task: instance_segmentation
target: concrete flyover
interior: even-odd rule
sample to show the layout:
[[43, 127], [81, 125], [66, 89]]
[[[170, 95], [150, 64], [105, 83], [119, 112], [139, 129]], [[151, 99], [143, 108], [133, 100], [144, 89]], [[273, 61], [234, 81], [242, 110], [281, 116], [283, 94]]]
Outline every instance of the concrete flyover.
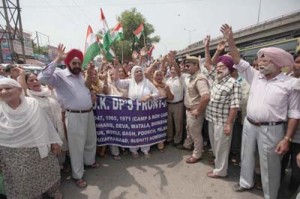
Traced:
[[[290, 39], [300, 37], [300, 11], [298, 11], [293, 13], [286, 15], [267, 21], [241, 29], [237, 31], [234, 31], [234, 35], [236, 43], [239, 49], [248, 48], [265, 44], [273, 42], [274, 43], [275, 41], [279, 42]], [[202, 40], [197, 42], [190, 45], [186, 48], [177, 52], [177, 59], [183, 58], [187, 55], [199, 56], [198, 55], [204, 56], [204, 48]], [[222, 36], [215, 38], [211, 39], [210, 48], [212, 54], [216, 50], [217, 45], [223, 38]], [[291, 49], [286, 49], [289, 51]]]

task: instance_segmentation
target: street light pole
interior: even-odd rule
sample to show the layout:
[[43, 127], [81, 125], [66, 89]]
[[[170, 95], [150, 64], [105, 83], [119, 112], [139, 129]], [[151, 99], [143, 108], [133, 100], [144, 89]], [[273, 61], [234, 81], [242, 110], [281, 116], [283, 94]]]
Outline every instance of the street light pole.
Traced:
[[257, 24], [258, 24], [260, 19], [261, 5], [261, 0], [259, 2], [258, 16], [257, 20]]
[[191, 32], [193, 32], [197, 30], [195, 29], [190, 29], [184, 28], [184, 30], [188, 31], [189, 37], [189, 44], [191, 44]]

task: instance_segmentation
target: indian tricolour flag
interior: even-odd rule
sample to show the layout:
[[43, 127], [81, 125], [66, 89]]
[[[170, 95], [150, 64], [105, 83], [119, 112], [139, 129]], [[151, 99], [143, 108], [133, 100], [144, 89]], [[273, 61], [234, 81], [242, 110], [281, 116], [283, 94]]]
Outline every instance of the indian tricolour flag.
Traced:
[[100, 46], [99, 48], [98, 40], [95, 34], [94, 34], [92, 29], [90, 25], [89, 24], [87, 31], [86, 37], [85, 50], [83, 64], [83, 68], [86, 68], [89, 62], [94, 59], [95, 56], [99, 55], [100, 51]]
[[111, 46], [113, 42], [112, 38], [111, 37], [110, 31], [107, 23], [106, 18], [102, 9], [101, 7], [100, 12], [100, 21], [102, 22], [103, 26], [103, 30], [104, 34], [103, 39], [101, 43], [101, 48], [104, 52], [106, 59], [111, 60], [114, 55], [109, 52], [113, 51], [111, 50]]
[[142, 22], [138, 27], [133, 33], [134, 33], [136, 39], [139, 40], [140, 37], [144, 29], [144, 26]]
[[122, 39], [123, 37], [123, 29], [121, 23], [118, 23], [114, 28], [111, 33], [112, 42], [114, 42]]

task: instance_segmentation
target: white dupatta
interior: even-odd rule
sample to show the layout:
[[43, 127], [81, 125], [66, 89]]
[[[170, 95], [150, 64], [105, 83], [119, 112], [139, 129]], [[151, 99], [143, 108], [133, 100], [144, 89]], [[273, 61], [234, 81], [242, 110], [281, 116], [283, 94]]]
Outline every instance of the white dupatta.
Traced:
[[[56, 143], [62, 146], [62, 142], [50, 120], [44, 111], [40, 107], [37, 100], [33, 98], [29, 98], [24, 96], [24, 92], [22, 92], [21, 96], [20, 94], [21, 103], [16, 109], [12, 109], [6, 102], [0, 100], [0, 145], [3, 146], [13, 148], [27, 148], [38, 147], [41, 158], [43, 158], [47, 156], [50, 150], [50, 145]], [[8, 86], [21, 88], [20, 84], [14, 80], [8, 78], [0, 79], [0, 85], [8, 85]]]

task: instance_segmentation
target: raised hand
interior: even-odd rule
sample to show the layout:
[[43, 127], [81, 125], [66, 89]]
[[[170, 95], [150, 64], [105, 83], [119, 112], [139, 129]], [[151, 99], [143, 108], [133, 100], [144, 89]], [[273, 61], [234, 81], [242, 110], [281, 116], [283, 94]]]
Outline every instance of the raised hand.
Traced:
[[143, 47], [140, 52], [141, 57], [147, 56], [147, 51], [148, 53], [147, 47]]
[[87, 68], [87, 72], [88, 76], [92, 76], [93, 74], [94, 69], [95, 71], [95, 66], [93, 62], [92, 61], [88, 64]]
[[223, 24], [220, 29], [220, 30], [222, 33], [224, 37], [228, 42], [229, 39], [233, 39], [233, 36], [232, 27], [227, 24]]
[[171, 63], [175, 58], [175, 56], [173, 52], [174, 51], [170, 51], [169, 55], [168, 53], [168, 58]]
[[225, 49], [226, 45], [226, 41], [225, 40], [222, 40], [218, 43], [217, 47], [217, 51], [223, 51]]
[[58, 62], [62, 62], [65, 58], [66, 57], [65, 50], [65, 46], [64, 45], [60, 43], [58, 46], [57, 53], [57, 58], [56, 58]]
[[133, 51], [132, 56], [133, 59], [138, 59], [139, 55], [137, 51]]
[[210, 35], [207, 35], [206, 38], [203, 39], [204, 48], [205, 47], [209, 47], [210, 41]]

